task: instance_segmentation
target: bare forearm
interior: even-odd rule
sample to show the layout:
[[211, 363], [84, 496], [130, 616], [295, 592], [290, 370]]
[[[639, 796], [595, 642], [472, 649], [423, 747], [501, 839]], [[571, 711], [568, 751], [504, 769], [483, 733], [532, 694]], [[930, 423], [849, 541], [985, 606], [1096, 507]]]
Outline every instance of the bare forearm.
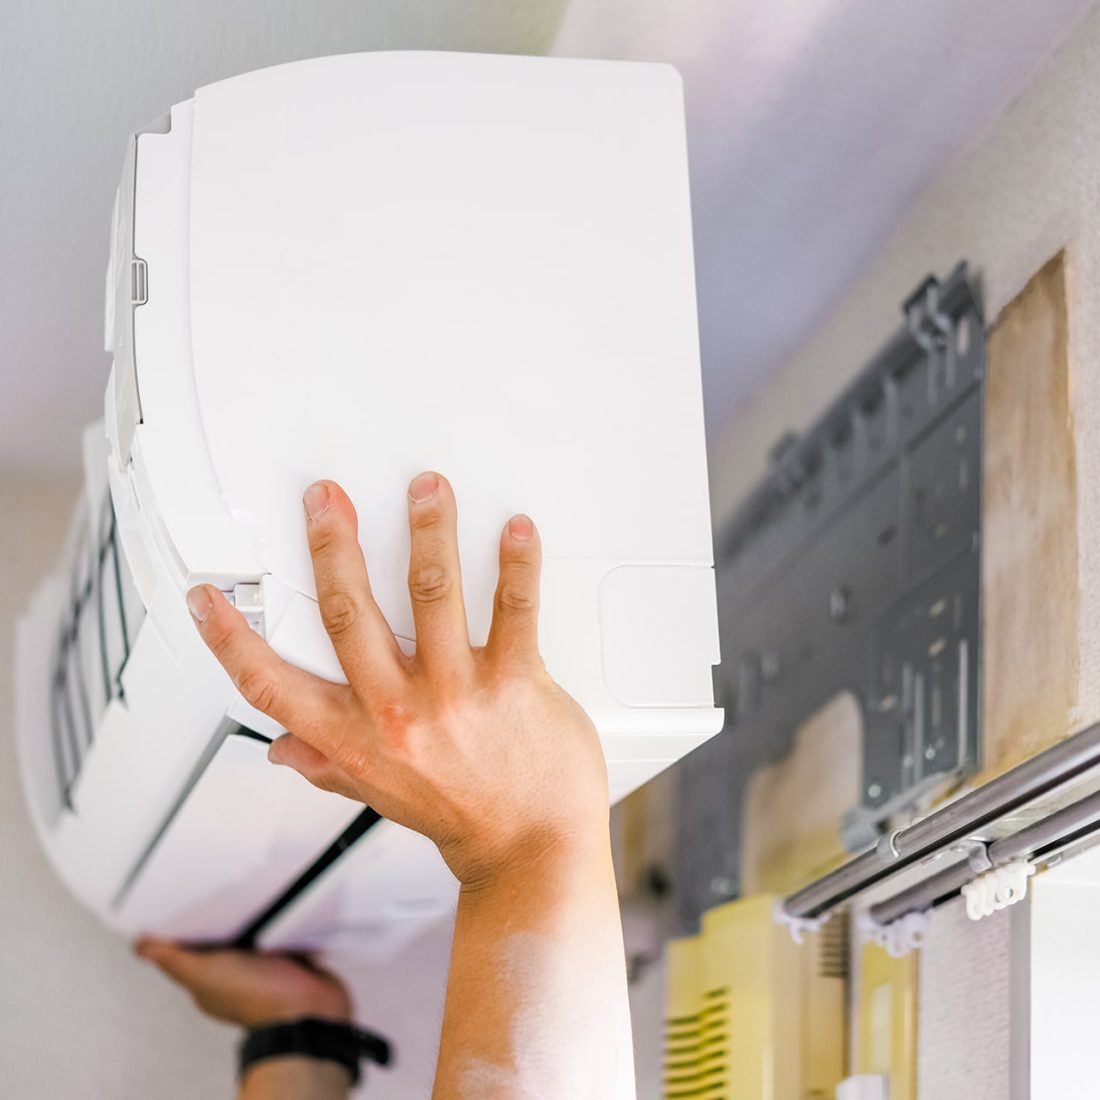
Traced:
[[630, 1100], [635, 1097], [630, 1022], [621, 927], [609, 843], [601, 837], [581, 851], [547, 855], [520, 865], [484, 886], [463, 889], [459, 904], [434, 1100], [504, 1100], [532, 1096], [578, 1100]]
[[337, 1063], [302, 1057], [283, 1057], [260, 1062], [250, 1068], [243, 1079], [238, 1096], [239, 1100], [347, 1100], [350, 1084], [348, 1072]]

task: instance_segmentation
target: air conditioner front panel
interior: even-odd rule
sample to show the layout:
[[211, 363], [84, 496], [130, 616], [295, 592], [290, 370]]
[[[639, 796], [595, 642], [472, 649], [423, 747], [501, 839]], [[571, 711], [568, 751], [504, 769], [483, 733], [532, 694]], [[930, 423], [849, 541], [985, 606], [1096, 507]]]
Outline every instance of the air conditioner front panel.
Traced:
[[[681, 96], [676, 75], [663, 66], [548, 62], [544, 59], [402, 54], [353, 56], [270, 69], [210, 86], [173, 111], [173, 131], [139, 137], [134, 238], [148, 269], [149, 299], [134, 313], [142, 410], [133, 478], [147, 484], [180, 574], [221, 583], [267, 575], [295, 592], [315, 596], [299, 501], [305, 484], [324, 475], [345, 484], [362, 514], [361, 534], [376, 596], [397, 635], [414, 638], [405, 580], [408, 545], [403, 487], [421, 468], [443, 469], [458, 491], [466, 602], [475, 644], [487, 636], [500, 528], [516, 510], [535, 516], [547, 547], [542, 644], [549, 668], [590, 710], [620, 707], [601, 668], [605, 648], [621, 666], [639, 649], [639, 635], [593, 609], [606, 575], [625, 562], [712, 571]], [[717, 633], [708, 586], [689, 585], [683, 600], [689, 643], [664, 629], [645, 634], [653, 666], [691, 669], [650, 705], [665, 707], [670, 731], [698, 722], [680, 710], [713, 707], [709, 676], [698, 674], [717, 661]], [[197, 446], [203, 453], [192, 471], [179, 460]]]
[[387, 821], [380, 821], [314, 884], [261, 930], [256, 941], [265, 950], [350, 948], [363, 959], [380, 960], [393, 954], [427, 927], [452, 917], [459, 887], [434, 845], [422, 836]]
[[[132, 884], [124, 888], [117, 912], [119, 926], [135, 934], [155, 929], [162, 935], [189, 942], [232, 942], [262, 906], [278, 895], [289, 878], [302, 872], [363, 807], [357, 803], [315, 788], [289, 769], [269, 766], [264, 742], [238, 732], [227, 736], [151, 844], [147, 858], [134, 869]], [[178, 889], [181, 881], [191, 884], [186, 892]]]

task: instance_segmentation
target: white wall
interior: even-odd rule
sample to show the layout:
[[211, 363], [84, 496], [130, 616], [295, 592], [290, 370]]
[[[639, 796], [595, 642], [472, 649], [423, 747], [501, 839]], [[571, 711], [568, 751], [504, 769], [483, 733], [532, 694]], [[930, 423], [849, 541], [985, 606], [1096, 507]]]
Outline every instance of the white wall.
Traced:
[[1034, 879], [1030, 905], [1031, 938], [1030, 953], [1030, 1092], [1027, 1100], [1058, 1100], [1095, 1094], [1100, 1067], [1096, 1036], [1100, 1025], [1100, 950], [1096, 939], [1100, 922], [1100, 848], [1095, 848]]
[[1077, 454], [1080, 610], [1078, 719], [1081, 723], [1100, 715], [1100, 618], [1100, 265], [1100, 10], [1094, 8], [978, 145], [951, 168], [918, 200], [887, 246], [815, 337], [764, 387], [712, 447], [711, 472], [716, 522], [721, 523], [764, 469], [763, 455], [785, 429], [806, 426], [900, 323], [899, 305], [927, 273], [946, 274], [959, 258], [967, 258], [982, 280], [987, 318], [994, 318], [1050, 256], [1068, 246], [1070, 265], [1070, 350]]
[[927, 183], [992, 123], [1093, 0], [925, 0], [889, 3], [867, 0], [569, 0], [553, 50], [560, 54], [670, 61], [684, 74], [707, 425], [717, 430], [729, 420], [737, 404], [783, 362], [835, 306]]

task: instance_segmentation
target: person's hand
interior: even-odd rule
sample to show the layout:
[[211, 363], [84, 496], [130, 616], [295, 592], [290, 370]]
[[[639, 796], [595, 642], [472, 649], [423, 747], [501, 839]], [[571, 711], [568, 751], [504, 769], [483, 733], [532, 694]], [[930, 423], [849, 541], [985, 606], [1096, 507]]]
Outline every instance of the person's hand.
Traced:
[[135, 954], [159, 967], [164, 973], [188, 991], [199, 1009], [213, 1018], [250, 1029], [278, 1022], [313, 1016], [348, 1023], [352, 1014], [351, 1002], [343, 985], [336, 977], [293, 956], [233, 950], [188, 950], [168, 942], [144, 939], [135, 944]]
[[464, 887], [481, 884], [503, 867], [541, 858], [546, 852], [606, 840], [608, 805], [606, 767], [596, 731], [583, 709], [550, 678], [539, 656], [537, 624], [541, 554], [539, 536], [530, 519], [518, 515], [507, 523], [499, 541], [500, 570], [489, 639], [484, 649], [470, 646], [460, 578], [455, 497], [447, 480], [432, 472], [415, 477], [408, 492], [411, 551], [408, 581], [417, 638], [415, 657], [403, 654], [373, 597], [358, 537], [357, 515], [347, 495], [334, 482], [316, 482], [305, 493], [308, 537], [322, 618], [349, 684], [330, 683], [282, 661], [212, 585], [199, 586], [188, 593], [188, 603], [203, 638], [248, 702], [292, 731], [272, 744], [269, 759], [292, 767], [317, 786], [366, 802], [382, 815], [432, 838]]

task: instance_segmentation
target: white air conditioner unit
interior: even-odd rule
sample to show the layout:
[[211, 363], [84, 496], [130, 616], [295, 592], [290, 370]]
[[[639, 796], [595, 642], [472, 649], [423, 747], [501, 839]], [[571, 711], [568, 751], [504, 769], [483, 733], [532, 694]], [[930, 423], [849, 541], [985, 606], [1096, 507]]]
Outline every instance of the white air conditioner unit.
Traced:
[[499, 529], [519, 510], [535, 516], [545, 545], [541, 647], [550, 671], [593, 717], [608, 756], [612, 799], [619, 799], [720, 729], [710, 676], [718, 654], [682, 101], [679, 78], [666, 66], [434, 53], [382, 53], [332, 57], [274, 67], [207, 86], [130, 142], [115, 213], [106, 313], [107, 345], [114, 357], [104, 418], [85, 438], [86, 488], [60, 568], [37, 594], [19, 629], [18, 735], [28, 800], [47, 852], [70, 889], [113, 927], [191, 940], [312, 948], [350, 937], [367, 953], [383, 954], [452, 908], [456, 884], [429, 842], [266, 761], [264, 741], [281, 730], [245, 704], [202, 644], [185, 609], [184, 592], [199, 581], [218, 584], [284, 658], [334, 681], [343, 678], [318, 615], [300, 497], [314, 478], [338, 479], [355, 501], [376, 597], [402, 644], [415, 645], [407, 591], [406, 482], [421, 469], [436, 468], [450, 476], [459, 500], [465, 595], [475, 644], [487, 636]]

